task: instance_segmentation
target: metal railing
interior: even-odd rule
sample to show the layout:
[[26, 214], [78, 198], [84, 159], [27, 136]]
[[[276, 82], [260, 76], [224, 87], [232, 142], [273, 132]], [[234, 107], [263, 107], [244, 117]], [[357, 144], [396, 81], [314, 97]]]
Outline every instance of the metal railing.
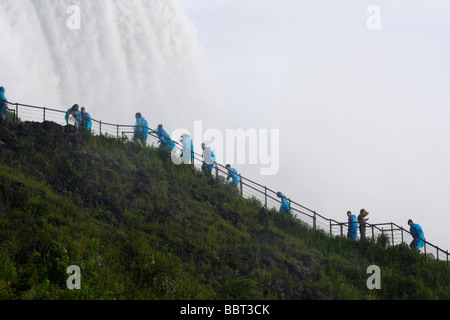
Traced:
[[[292, 214], [303, 222], [310, 228], [316, 230], [322, 230], [331, 237], [336, 236], [344, 237], [344, 227], [348, 229], [348, 222], [339, 222], [333, 219], [328, 218], [288, 198]], [[63, 111], [50, 108], [7, 102], [13, 108], [9, 110], [13, 115], [14, 122], [20, 120], [31, 121], [52, 121], [62, 125], [67, 125], [64, 117], [67, 111]], [[239, 184], [238, 189], [241, 196], [248, 199], [252, 198], [257, 200], [268, 210], [274, 209], [276, 210], [280, 207], [281, 201], [277, 196], [277, 192], [239, 174]], [[402, 243], [410, 243], [413, 239], [412, 233], [400, 226], [392, 222], [390, 223], [366, 224], [366, 238], [377, 239], [381, 234], [389, 239], [388, 245], [394, 245]], [[92, 123], [92, 134], [108, 135], [116, 138], [120, 138], [130, 140], [134, 133], [134, 129], [135, 125], [122, 125], [105, 122], [99, 120], [91, 119]], [[450, 253], [424, 240], [424, 254], [433, 253], [435, 259], [445, 261], [449, 265]], [[226, 178], [228, 175], [228, 171], [225, 166], [215, 163], [213, 171], [213, 176]], [[157, 148], [159, 139], [155, 130], [148, 128], [149, 132], [148, 139], [146, 144]], [[203, 161], [202, 154], [194, 152], [194, 158], [193, 165], [196, 169], [201, 170]], [[178, 142], [173, 140], [178, 151], [182, 151], [182, 145]]]

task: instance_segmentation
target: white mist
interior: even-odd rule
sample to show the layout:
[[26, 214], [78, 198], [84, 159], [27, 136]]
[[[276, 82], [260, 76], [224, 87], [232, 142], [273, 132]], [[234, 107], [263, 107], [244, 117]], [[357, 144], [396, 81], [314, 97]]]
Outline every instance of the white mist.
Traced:
[[141, 112], [149, 121], [150, 126], [156, 127], [159, 122], [168, 127], [188, 126], [196, 120], [208, 121], [212, 125], [219, 126], [222, 117], [214, 82], [209, 72], [205, 55], [198, 42], [195, 28], [185, 16], [182, 6], [175, 0], [0, 0], [0, 84], [6, 87], [9, 101], [33, 104], [56, 108], [68, 108], [75, 103], [85, 106], [94, 118], [103, 121], [122, 124], [133, 123], [135, 112]]

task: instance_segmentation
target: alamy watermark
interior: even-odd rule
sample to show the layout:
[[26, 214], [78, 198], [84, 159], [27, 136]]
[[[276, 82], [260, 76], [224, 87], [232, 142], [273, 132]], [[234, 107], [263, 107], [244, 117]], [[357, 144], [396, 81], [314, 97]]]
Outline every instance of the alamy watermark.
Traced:
[[372, 265], [367, 268], [367, 273], [372, 275], [367, 279], [367, 280], [366, 284], [368, 289], [372, 290], [377, 289], [377, 290], [381, 289], [381, 272], [380, 267], [375, 265]]
[[371, 30], [380, 30], [381, 28], [381, 10], [379, 6], [375, 5], [372, 5], [367, 8], [367, 13], [369, 16], [367, 19], [366, 24], [368, 29]]
[[[372, 265], [367, 268], [367, 274], [370, 274], [366, 282], [366, 285], [369, 290], [375, 290], [373, 289], [381, 290], [381, 270], [379, 266], [375, 265]], [[71, 275], [68, 278], [66, 283], [68, 290], [75, 290], [73, 289], [80, 290], [81, 288], [81, 271], [80, 266], [72, 265], [67, 268], [67, 273]]]
[[[174, 130], [171, 137], [175, 141], [179, 141], [180, 137], [187, 135], [191, 136], [194, 143], [194, 152], [200, 153], [200, 145], [203, 143], [211, 148], [215, 154], [217, 163], [226, 163], [232, 165], [261, 165], [260, 174], [265, 176], [278, 174], [280, 164], [280, 129], [227, 129], [223, 131], [219, 129], [209, 129], [204, 131], [202, 121], [195, 121], [193, 134], [188, 130], [183, 128]], [[183, 158], [172, 155], [173, 162], [178, 165], [184, 162]], [[174, 148], [173, 152], [177, 152]]]
[[[81, 9], [79, 5], [72, 5], [66, 8], [66, 15], [69, 15], [66, 21], [66, 25], [69, 30], [81, 30]], [[369, 16], [366, 21], [367, 28], [370, 30], [381, 30], [381, 8], [377, 5], [370, 5], [366, 11]]]
[[75, 265], [72, 265], [67, 268], [67, 273], [72, 275], [67, 279], [66, 283], [67, 287], [70, 291], [75, 289], [80, 290], [81, 288], [81, 268]]
[[67, 8], [66, 13], [68, 17], [66, 21], [66, 25], [69, 30], [80, 30], [81, 28], [81, 8], [77, 5], [72, 5]]

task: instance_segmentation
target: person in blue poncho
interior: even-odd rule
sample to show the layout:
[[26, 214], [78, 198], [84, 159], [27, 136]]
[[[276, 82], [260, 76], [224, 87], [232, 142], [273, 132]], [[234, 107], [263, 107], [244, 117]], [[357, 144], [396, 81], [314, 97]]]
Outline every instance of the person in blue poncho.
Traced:
[[83, 128], [89, 131], [91, 131], [92, 125], [92, 120], [90, 114], [87, 112], [86, 111], [85, 107], [81, 107], [81, 112], [78, 118], [79, 123], [81, 128]]
[[136, 119], [135, 125], [134, 128], [134, 140], [136, 141], [140, 141], [144, 143], [147, 141], [149, 132], [148, 123], [141, 113], [136, 113], [135, 117]]
[[351, 239], [356, 239], [357, 237], [358, 221], [355, 215], [352, 215], [351, 211], [349, 211], [347, 212], [348, 220], [348, 224], [349, 224], [348, 228], [348, 232], [347, 237]]
[[9, 102], [8, 101], [5, 96], [5, 91], [6, 91], [4, 87], [0, 87], [0, 118], [3, 122], [3, 119], [6, 119], [7, 114], [7, 110], [9, 110], [7, 102]]
[[281, 199], [281, 205], [279, 211], [281, 213], [290, 213], [291, 211], [291, 209], [289, 201], [285, 195], [280, 192], [278, 192], [277, 195], [277, 197]]
[[410, 219], [408, 220], [408, 224], [410, 227], [410, 232], [413, 237], [413, 240], [410, 245], [411, 248], [415, 248], [417, 251], [421, 251], [419, 250], [424, 247], [424, 239], [425, 241], [424, 233], [420, 225], [416, 224]]
[[185, 134], [181, 136], [180, 141], [182, 144], [182, 151], [180, 155], [184, 164], [190, 164], [194, 163], [195, 154], [194, 151], [193, 141], [190, 135], [189, 134]]
[[159, 124], [156, 133], [159, 139], [160, 147], [170, 152], [171, 151], [174, 149], [175, 145], [174, 141], [172, 140], [170, 136], [164, 129], [162, 124]]
[[232, 184], [234, 187], [238, 187], [239, 183], [239, 177], [238, 173], [236, 169], [232, 168], [230, 164], [228, 164], [227, 163], [226, 168], [228, 171], [227, 181], [230, 181], [228, 180], [232, 179]]
[[75, 126], [77, 129], [79, 125], [80, 115], [81, 113], [79, 109], [79, 105], [78, 104], [74, 104], [71, 108], [68, 109], [65, 115], [65, 120], [67, 125], [68, 124]]

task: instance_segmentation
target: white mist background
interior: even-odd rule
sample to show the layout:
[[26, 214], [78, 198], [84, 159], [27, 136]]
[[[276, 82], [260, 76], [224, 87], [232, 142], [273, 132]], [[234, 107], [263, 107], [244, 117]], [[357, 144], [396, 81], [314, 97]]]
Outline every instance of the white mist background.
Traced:
[[[450, 221], [450, 43], [450, 3], [446, 1], [414, 1], [250, 0], [180, 0], [187, 15], [196, 26], [200, 43], [204, 47], [225, 109], [234, 128], [252, 128], [281, 129], [280, 171], [276, 176], [260, 176], [258, 166], [235, 166], [243, 175], [255, 180], [330, 218], [345, 222], [348, 209], [357, 214], [362, 207], [370, 212], [370, 223], [394, 222], [408, 229], [407, 222], [410, 218], [422, 226], [428, 241], [446, 250], [450, 250], [450, 243], [447, 231]], [[367, 29], [368, 8], [372, 5], [379, 6], [381, 15], [381, 30]]]
[[[168, 132], [180, 127], [193, 128], [193, 121], [204, 119], [205, 125], [218, 125], [224, 120], [219, 116], [213, 124], [207, 121], [222, 112], [213, 78], [208, 68], [203, 48], [199, 45], [195, 28], [184, 14], [181, 4], [175, 0], [0, 0], [0, 82], [6, 89], [6, 96], [10, 101], [66, 110], [76, 103], [85, 107], [94, 119], [109, 123], [134, 124], [136, 112], [141, 112], [153, 129], [163, 123]], [[69, 28], [75, 25], [73, 6], [79, 7], [79, 29]]]

